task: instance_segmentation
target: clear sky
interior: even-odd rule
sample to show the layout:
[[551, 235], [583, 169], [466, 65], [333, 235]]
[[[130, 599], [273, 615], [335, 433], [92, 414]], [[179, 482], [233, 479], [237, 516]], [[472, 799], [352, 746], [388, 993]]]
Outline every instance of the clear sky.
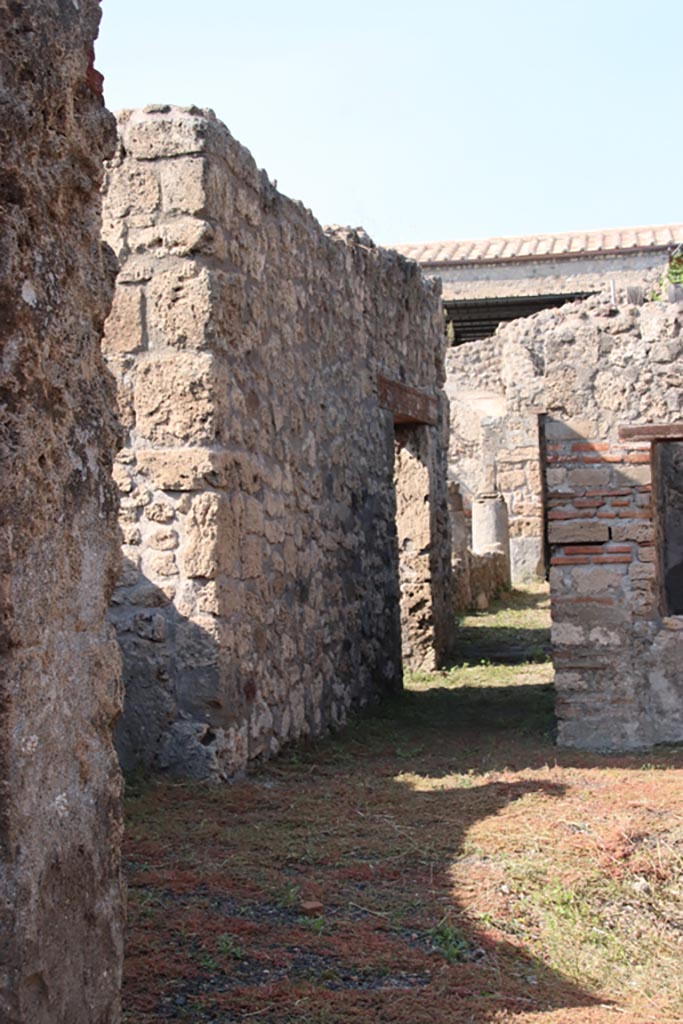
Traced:
[[96, 63], [105, 76], [105, 97], [111, 110], [160, 102], [211, 107], [287, 195], [303, 200], [323, 223], [363, 225], [379, 243], [414, 242], [678, 222], [683, 220], [681, 205], [683, 150], [681, 120], [683, 5], [677, 0], [425, 0], [251, 0], [105, 0]]

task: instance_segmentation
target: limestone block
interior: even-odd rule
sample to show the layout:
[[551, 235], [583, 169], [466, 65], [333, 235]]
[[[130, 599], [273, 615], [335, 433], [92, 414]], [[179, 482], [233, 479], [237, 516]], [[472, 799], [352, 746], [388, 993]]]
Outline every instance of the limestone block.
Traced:
[[657, 574], [657, 569], [655, 564], [638, 562], [631, 565], [629, 571], [630, 578], [634, 581], [651, 581], [655, 579]]
[[204, 160], [195, 156], [190, 156], [162, 162], [159, 170], [162, 200], [162, 209], [164, 213], [184, 213], [196, 215], [204, 211], [207, 201], [205, 182], [208, 167]]
[[244, 527], [246, 532], [261, 535], [263, 535], [265, 526], [264, 515], [264, 508], [262, 503], [251, 496], [247, 495], [244, 500]]
[[265, 524], [264, 531], [267, 541], [271, 544], [279, 544], [284, 542], [286, 535], [284, 526], [282, 522], [275, 520], [268, 520]]
[[105, 353], [117, 354], [132, 353], [144, 349], [145, 339], [145, 331], [143, 319], [143, 289], [137, 285], [121, 285], [116, 289], [111, 312], [106, 322], [103, 346]]
[[200, 613], [216, 615], [223, 614], [229, 614], [237, 609], [230, 606], [228, 601], [226, 600], [225, 587], [214, 582], [205, 582], [197, 588], [195, 593], [196, 611]]
[[151, 548], [144, 552], [143, 559], [144, 568], [146, 573], [153, 577], [170, 577], [178, 574], [178, 566], [174, 555], [172, 551], [156, 551]]
[[561, 421], [548, 417], [545, 426], [545, 434], [548, 441], [585, 440], [590, 440], [601, 435], [598, 421], [585, 417], [576, 417]]
[[132, 488], [132, 490], [123, 490], [119, 491], [122, 514], [126, 514], [133, 511], [135, 514], [132, 518], [137, 519], [139, 513], [151, 500], [151, 495], [148, 489], [141, 484]]
[[157, 488], [170, 491], [191, 491], [202, 490], [207, 484], [218, 483], [223, 479], [223, 468], [227, 457], [222, 453], [204, 448], [169, 448], [167, 449], [139, 449], [137, 453], [139, 473]]
[[258, 577], [262, 574], [263, 568], [263, 542], [260, 536], [247, 535], [243, 540], [241, 547], [241, 551], [242, 579], [249, 579]]
[[552, 468], [548, 468], [546, 472], [546, 480], [549, 491], [564, 490], [567, 484], [567, 469], [554, 466]]
[[542, 534], [542, 524], [538, 524], [538, 528], [533, 535], [526, 536], [522, 535], [511, 536], [510, 545], [510, 567], [511, 583], [515, 584], [544, 576], [545, 570], [545, 555]]
[[168, 523], [173, 521], [176, 516], [176, 512], [174, 506], [167, 502], [163, 501], [154, 501], [145, 508], [145, 517], [151, 521], [158, 523]]
[[636, 465], [619, 467], [616, 477], [618, 484], [632, 484], [644, 486], [650, 484], [652, 480], [652, 472], [650, 464]]
[[607, 463], [587, 468], [579, 468], [569, 470], [567, 476], [568, 482], [570, 489], [575, 490], [586, 488], [603, 488], [609, 486], [611, 475], [611, 465]]
[[497, 488], [503, 492], [514, 491], [526, 485], [526, 473], [521, 469], [510, 469], [504, 470], [498, 469], [496, 480]]
[[182, 349], [200, 349], [207, 346], [209, 339], [209, 327], [212, 316], [212, 289], [210, 273], [206, 270], [196, 270], [192, 276], [188, 276], [188, 268], [174, 265], [167, 270], [159, 270], [148, 284], [146, 291], [146, 319], [150, 347], [155, 348], [166, 346]]
[[274, 518], [278, 518], [285, 515], [285, 499], [283, 495], [275, 490], [266, 490], [265, 497], [264, 506], [266, 513]]
[[126, 365], [127, 357], [118, 357], [108, 353], [106, 359], [110, 371], [116, 375], [116, 406], [120, 423], [123, 429], [128, 432], [134, 428], [135, 417], [133, 379]]
[[185, 256], [200, 252], [209, 254], [214, 251], [215, 234], [212, 225], [205, 221], [194, 217], [178, 216], [170, 220], [151, 225], [146, 225], [129, 229], [127, 242], [132, 252], [143, 254], [149, 250], [158, 250], [159, 258]]
[[235, 508], [224, 495], [210, 492], [198, 495], [193, 501], [187, 518], [185, 540], [182, 551], [182, 561], [185, 574], [191, 578], [199, 577], [212, 580], [222, 571], [235, 572], [240, 546], [240, 516], [235, 514]]
[[573, 588], [578, 596], [593, 596], [623, 589], [626, 576], [623, 566], [610, 567], [603, 565], [589, 567], [589, 571], [573, 570], [571, 576]]
[[131, 523], [122, 522], [120, 525], [122, 537], [124, 545], [139, 545], [141, 542], [141, 532], [138, 526]]
[[611, 527], [612, 537], [613, 541], [622, 542], [632, 541], [639, 543], [653, 543], [655, 536], [654, 526], [650, 522], [636, 521], [633, 522], [622, 522], [616, 523]]
[[184, 112], [161, 106], [154, 110], [150, 108], [126, 113], [119, 118], [119, 125], [126, 151], [139, 160], [156, 160], [160, 158], [199, 154], [206, 148], [210, 125], [201, 111], [191, 112]]
[[226, 503], [226, 499], [221, 495], [210, 493], [200, 495], [193, 501], [186, 525], [186, 536], [182, 554], [184, 572], [189, 577], [201, 577], [212, 580], [218, 574], [218, 551], [220, 510]]
[[589, 519], [579, 519], [577, 520], [562, 520], [550, 521], [548, 525], [548, 538], [551, 544], [596, 543], [609, 541], [609, 527], [605, 522]]
[[178, 547], [179, 542], [178, 533], [172, 529], [156, 529], [148, 536], [147, 541], [150, 547], [159, 550], [172, 550]]
[[140, 364], [135, 385], [136, 426], [139, 436], [149, 442], [163, 446], [200, 445], [213, 442], [216, 434], [217, 407], [220, 403], [218, 376], [219, 372], [214, 359], [209, 354], [179, 355], [149, 358]]
[[160, 191], [157, 170], [154, 165], [127, 164], [126, 171], [110, 174], [106, 186], [106, 215], [116, 220], [128, 217], [132, 212], [154, 213], [159, 208]]
[[132, 475], [127, 465], [123, 465], [119, 463], [114, 463], [112, 474], [120, 494], [124, 495], [132, 492], [134, 488], [134, 483]]

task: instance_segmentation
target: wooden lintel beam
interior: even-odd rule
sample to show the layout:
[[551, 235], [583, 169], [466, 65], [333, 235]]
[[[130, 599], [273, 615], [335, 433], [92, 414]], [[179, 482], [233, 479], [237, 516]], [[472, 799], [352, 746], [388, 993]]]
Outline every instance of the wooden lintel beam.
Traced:
[[379, 398], [380, 405], [392, 412], [396, 424], [419, 424], [436, 425], [438, 420], [438, 405], [437, 398], [425, 391], [385, 377], [380, 375], [378, 382]]
[[670, 441], [683, 440], [683, 422], [678, 422], [667, 424], [625, 425], [619, 426], [619, 439], [623, 441]]

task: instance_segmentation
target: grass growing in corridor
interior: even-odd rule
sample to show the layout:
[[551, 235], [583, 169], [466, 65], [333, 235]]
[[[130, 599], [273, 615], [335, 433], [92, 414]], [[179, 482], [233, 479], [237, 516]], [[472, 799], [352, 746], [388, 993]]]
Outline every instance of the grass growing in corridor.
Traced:
[[233, 786], [139, 784], [128, 791], [129, 926], [124, 1000], [126, 1024], [149, 1024], [169, 1020], [215, 1024], [487, 1024], [605, 1024], [610, 1021], [657, 1024], [683, 1020], [683, 752], [678, 748], [619, 758], [558, 751], [553, 745], [552, 669], [544, 657], [548, 625], [547, 596], [540, 587], [508, 596], [487, 615], [467, 616], [461, 623], [460, 663], [447, 671], [411, 677], [403, 695], [374, 709], [337, 737], [294, 749]]

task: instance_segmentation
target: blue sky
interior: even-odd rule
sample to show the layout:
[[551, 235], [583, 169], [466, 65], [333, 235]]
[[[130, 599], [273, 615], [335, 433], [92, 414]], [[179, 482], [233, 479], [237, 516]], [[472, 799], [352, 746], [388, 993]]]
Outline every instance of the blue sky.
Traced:
[[665, 223], [683, 220], [680, 193], [683, 135], [680, 130], [682, 6], [670, 0], [645, 3], [628, 0], [466, 0], [412, 2], [367, 0], [236, 3], [227, 0], [105, 0], [96, 63], [105, 76], [105, 97], [111, 110], [160, 102], [211, 107], [285, 193], [306, 203], [323, 223], [362, 224], [379, 243], [413, 242]]

